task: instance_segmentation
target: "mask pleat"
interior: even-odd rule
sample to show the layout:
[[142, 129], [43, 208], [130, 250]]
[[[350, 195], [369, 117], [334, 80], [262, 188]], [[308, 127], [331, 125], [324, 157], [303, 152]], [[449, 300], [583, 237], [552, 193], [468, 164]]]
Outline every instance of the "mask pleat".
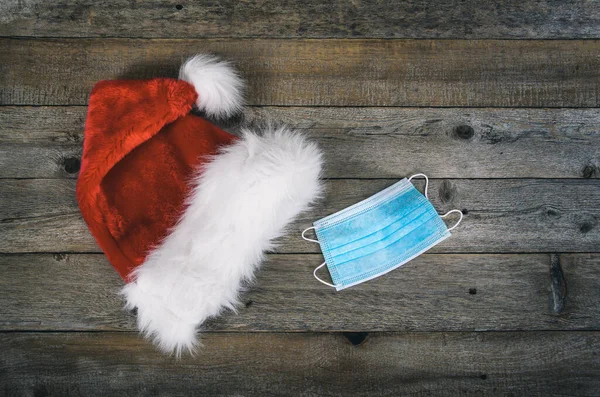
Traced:
[[428, 210], [426, 202], [415, 208], [415, 210], [397, 219], [389, 225], [375, 232], [342, 245], [335, 247], [329, 246], [330, 253], [333, 258], [353, 252], [360, 249], [370, 249], [377, 250], [374, 246], [382, 246], [387, 243], [390, 239], [398, 239], [411, 232], [414, 227], [413, 222], [424, 222], [422, 218], [434, 216]]
[[328, 268], [335, 286], [339, 290], [385, 273], [403, 264], [450, 236], [450, 232], [429, 200], [422, 194], [407, 180], [403, 180], [356, 204], [314, 223], [315, 231]]
[[392, 200], [408, 191], [414, 189], [413, 185], [405, 178], [383, 190], [368, 198], [351, 206], [319, 220], [314, 223], [315, 228], [324, 229], [341, 221], [345, 221], [357, 213], [365, 210], [370, 207], [376, 207], [382, 205], [391, 200]]
[[403, 229], [401, 235], [391, 235], [388, 239], [345, 253], [334, 256], [328, 256], [327, 258], [332, 266], [340, 267], [347, 263], [361, 259], [362, 264], [367, 261], [373, 261], [377, 259], [377, 255], [381, 256], [381, 252], [388, 252], [394, 249], [395, 253], [391, 255], [401, 256], [406, 253], [399, 248], [406, 250], [416, 240], [426, 238], [437, 232], [435, 221], [435, 217], [431, 214], [422, 214], [419, 225], [412, 225]]
[[368, 278], [375, 274], [379, 274], [388, 270], [395, 268], [411, 259], [424, 248], [428, 248], [433, 244], [437, 243], [450, 235], [446, 228], [441, 229], [439, 223], [443, 223], [439, 217], [431, 217], [427, 222], [414, 229], [408, 234], [402, 238], [377, 251], [342, 262], [330, 266], [335, 268], [338, 280], [334, 280], [335, 283], [349, 284], [354, 283], [357, 279]]
[[320, 241], [323, 239], [327, 240], [330, 249], [335, 247], [339, 247], [343, 245], [360, 239], [384, 229], [412, 213], [416, 208], [427, 204], [429, 202], [415, 189], [397, 196], [392, 200], [375, 207], [369, 207], [369, 202], [363, 205], [369, 209], [363, 210], [357, 209], [357, 213], [350, 215], [349, 219], [326, 227], [316, 228], [317, 235]]
[[450, 232], [430, 201], [413, 186], [406, 178], [399, 182], [365, 200], [314, 223], [315, 232], [336, 289], [340, 290], [383, 274], [404, 264], [450, 236]]

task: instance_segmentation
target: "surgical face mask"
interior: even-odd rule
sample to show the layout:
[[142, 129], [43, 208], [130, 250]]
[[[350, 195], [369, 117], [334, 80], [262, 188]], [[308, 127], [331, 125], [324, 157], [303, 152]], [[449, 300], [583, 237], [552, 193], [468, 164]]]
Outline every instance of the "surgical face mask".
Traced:
[[[424, 174], [417, 174], [402, 180], [365, 200], [313, 223], [314, 226], [302, 231], [302, 237], [306, 240], [320, 244], [325, 261], [314, 270], [313, 274], [318, 281], [339, 291], [377, 277], [399, 267], [428, 250], [451, 235], [450, 231], [462, 221], [463, 215], [461, 211], [454, 209], [443, 215], [439, 215], [427, 197], [428, 179]], [[426, 178], [425, 195], [421, 194], [411, 183], [412, 179], [420, 176]], [[326, 282], [317, 276], [317, 271], [326, 264], [334, 284]], [[449, 229], [442, 219], [454, 212], [460, 215], [458, 222]], [[305, 237], [305, 233], [314, 228], [318, 241]]]

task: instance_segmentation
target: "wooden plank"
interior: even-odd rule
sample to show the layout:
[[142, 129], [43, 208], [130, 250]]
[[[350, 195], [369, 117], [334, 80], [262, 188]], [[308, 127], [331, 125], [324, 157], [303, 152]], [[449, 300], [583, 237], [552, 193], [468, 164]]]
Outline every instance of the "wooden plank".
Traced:
[[[312, 276], [312, 270], [322, 262], [321, 255], [270, 255], [249, 291], [243, 294], [238, 313], [227, 312], [204, 325], [209, 331], [429, 331], [588, 330], [600, 330], [600, 276], [597, 271], [600, 261], [599, 254], [563, 254], [558, 257], [566, 288], [560, 311], [556, 311], [553, 299], [550, 254], [461, 254], [426, 254], [384, 276], [339, 293], [317, 282]], [[135, 316], [123, 310], [123, 302], [118, 292], [124, 284], [103, 255], [67, 254], [37, 254], [33, 255], [0, 255], [0, 330], [96, 330], [135, 330]], [[324, 269], [322, 277], [329, 277]]]
[[600, 357], [597, 353], [600, 336], [598, 332], [521, 332], [517, 333], [480, 333], [370, 334], [361, 345], [354, 345], [342, 334], [212, 334], [205, 337], [203, 350], [195, 357], [188, 357], [178, 360], [159, 354], [147, 343], [130, 333], [0, 334], [0, 343], [3, 353], [0, 357], [0, 382], [7, 395], [73, 395], [86, 396], [109, 395], [232, 396], [321, 396], [478, 395], [587, 396], [596, 395], [600, 387]]
[[74, 2], [63, 0], [50, 3], [39, 0], [31, 1], [5, 0], [0, 5], [0, 36], [107, 37], [145, 37], [149, 38], [172, 37], [266, 37], [275, 38], [298, 37], [327, 37], [350, 38], [362, 37], [407, 38], [600, 38], [600, 8], [596, 2], [577, 0], [554, 2], [545, 0], [532, 3], [513, 0], [500, 2], [468, 0], [459, 2], [411, 0], [397, 1], [392, 4], [373, 0], [365, 0], [358, 2], [305, 0], [301, 2], [289, 0], [251, 2], [219, 1], [172, 2], [111, 0], [100, 2], [85, 0]]
[[[232, 132], [238, 133], [240, 125], [252, 126], [269, 119], [285, 123], [307, 134], [317, 141], [326, 154], [325, 178], [391, 178], [421, 171], [435, 178], [553, 178], [600, 177], [600, 133], [596, 127], [600, 122], [600, 109], [512, 109], [384, 108], [269, 107], [252, 107], [247, 109], [243, 117], [220, 125]], [[0, 106], [0, 178], [76, 178], [80, 159], [86, 107], [36, 107]]]
[[182, 59], [197, 52], [214, 52], [232, 60], [247, 80], [248, 105], [355, 106], [567, 107], [600, 107], [600, 80], [597, 71], [600, 67], [600, 41], [594, 40], [472, 40], [270, 40], [216, 39], [156, 40], [122, 39], [11, 39], [0, 39], [0, 59], [6, 60], [0, 67], [0, 105], [85, 105], [92, 86], [101, 79], [162, 77], [175, 76]]
[[[454, 236], [433, 248], [434, 252], [474, 253], [479, 252], [600, 252], [600, 179], [581, 180], [519, 179], [498, 179], [484, 180], [446, 179], [431, 181], [429, 198], [437, 209], [442, 213], [454, 208], [465, 210], [466, 216], [460, 227], [453, 231]], [[99, 252], [98, 248], [79, 214], [75, 197], [75, 180], [17, 180], [5, 179], [0, 184], [0, 252]], [[326, 180], [325, 199], [291, 225], [287, 237], [281, 239], [278, 253], [319, 253], [318, 245], [308, 243], [300, 238], [300, 232], [318, 219], [347, 207], [393, 184], [397, 180]]]

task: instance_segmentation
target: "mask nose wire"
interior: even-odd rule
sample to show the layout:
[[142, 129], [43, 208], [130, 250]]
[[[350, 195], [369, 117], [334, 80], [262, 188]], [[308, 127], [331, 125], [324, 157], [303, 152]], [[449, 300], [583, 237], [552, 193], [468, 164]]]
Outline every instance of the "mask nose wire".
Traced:
[[418, 173], [411, 176], [408, 180], [410, 182], [413, 178], [418, 177], [423, 177], [426, 181], [425, 189], [424, 191], [424, 195], [428, 200], [428, 190], [429, 180], [427, 176], [426, 175], [422, 173]]
[[314, 231], [315, 227], [309, 227], [303, 231], [301, 235], [304, 240], [307, 241], [316, 243], [320, 243], [318, 242], [320, 241], [306, 237], [305, 234], [308, 230], [313, 229]]
[[454, 209], [449, 211], [445, 214], [440, 216], [441, 218], [445, 218], [446, 217], [452, 213], [459, 213], [460, 215], [460, 217], [458, 221], [455, 225], [448, 229], [448, 231], [450, 231], [457, 227], [461, 222], [463, 219], [463, 212], [457, 209]]

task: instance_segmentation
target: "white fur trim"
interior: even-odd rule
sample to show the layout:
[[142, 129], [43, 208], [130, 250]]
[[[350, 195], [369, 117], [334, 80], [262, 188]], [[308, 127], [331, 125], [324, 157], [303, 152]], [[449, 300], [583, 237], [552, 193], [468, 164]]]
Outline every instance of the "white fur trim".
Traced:
[[207, 115], [216, 116], [229, 116], [240, 110], [243, 102], [242, 97], [243, 81], [227, 61], [222, 61], [211, 55], [199, 54], [190, 58], [182, 64], [179, 73], [179, 79], [188, 82], [194, 86], [198, 95], [196, 103], [197, 108], [205, 111]]
[[272, 240], [282, 235], [285, 226], [310, 204], [321, 192], [320, 175], [323, 157], [317, 146], [296, 133], [284, 128], [270, 129], [261, 135], [246, 131], [241, 139], [226, 148], [203, 168], [195, 179], [195, 186], [189, 198], [187, 207], [179, 223], [133, 274], [134, 281], [125, 286], [122, 292], [126, 299], [126, 309], [137, 308], [137, 321], [139, 329], [154, 341], [162, 351], [181, 354], [182, 350], [193, 352], [197, 345], [196, 328], [208, 318], [216, 316], [225, 308], [235, 309], [242, 282], [251, 280], [254, 272], [263, 258], [264, 251], [273, 248]]

